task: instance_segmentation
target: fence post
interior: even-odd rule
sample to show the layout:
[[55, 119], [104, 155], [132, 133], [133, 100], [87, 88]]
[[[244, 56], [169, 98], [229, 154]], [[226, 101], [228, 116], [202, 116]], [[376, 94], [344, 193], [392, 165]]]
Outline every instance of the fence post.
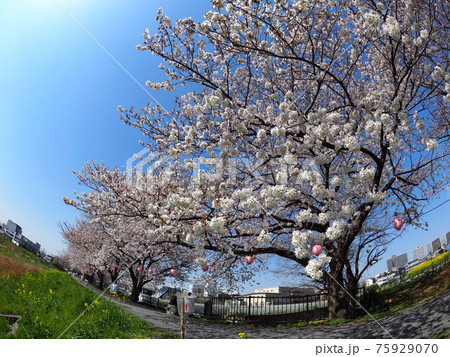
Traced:
[[309, 305], [309, 295], [306, 295], [306, 299], [307, 313], [307, 322], [309, 323], [310, 318]]
[[252, 297], [250, 295], [248, 298], [248, 320], [247, 318], [248, 323], [250, 322], [251, 306], [251, 301]]

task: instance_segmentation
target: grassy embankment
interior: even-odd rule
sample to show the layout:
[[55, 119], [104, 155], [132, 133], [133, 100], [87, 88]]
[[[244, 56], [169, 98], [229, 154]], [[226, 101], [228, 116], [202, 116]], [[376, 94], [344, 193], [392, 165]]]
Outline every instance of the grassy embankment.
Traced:
[[[369, 311], [371, 315], [377, 319], [384, 316], [391, 315], [399, 311], [425, 302], [437, 296], [450, 289], [450, 253], [446, 252], [437, 257], [418, 266], [412, 270], [406, 280], [402, 282], [393, 282], [385, 286], [381, 289], [376, 285], [370, 287], [366, 289], [366, 295], [361, 304]], [[337, 325], [354, 321], [354, 319], [339, 319], [337, 320], [325, 320], [305, 322], [300, 322], [296, 324], [289, 324], [284, 326], [328, 325]], [[432, 334], [429, 338], [450, 338], [450, 328], [446, 328]], [[365, 314], [355, 320], [365, 320], [372, 318]]]
[[380, 317], [391, 314], [403, 309], [422, 303], [431, 299], [450, 289], [450, 267], [449, 252], [445, 252], [439, 256], [420, 265], [409, 272], [405, 281], [388, 284], [381, 289], [376, 286], [370, 287], [366, 290], [367, 294], [366, 301], [363, 301], [364, 305], [376, 317]]
[[58, 338], [84, 311], [84, 313], [60, 338], [178, 338], [178, 336], [156, 327], [132, 315], [102, 298], [96, 301], [97, 295], [80, 285], [67, 274], [53, 269], [51, 265], [20, 248], [16, 247], [7, 240], [0, 236], [0, 314], [21, 316], [16, 326], [9, 325], [5, 317], [0, 317], [0, 338]]

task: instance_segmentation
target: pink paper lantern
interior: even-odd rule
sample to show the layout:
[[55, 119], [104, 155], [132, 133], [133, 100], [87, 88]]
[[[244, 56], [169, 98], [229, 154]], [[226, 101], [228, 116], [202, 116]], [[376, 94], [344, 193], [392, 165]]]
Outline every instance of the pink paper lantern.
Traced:
[[321, 246], [317, 244], [315, 245], [314, 245], [312, 249], [312, 253], [317, 256], [321, 254], [322, 250]]
[[141, 272], [142, 268], [139, 266], [138, 268], [137, 266], [137, 271], [140, 272]]
[[252, 264], [254, 260], [254, 257], [250, 255], [246, 256], [245, 260], [247, 264]]
[[153, 274], [153, 269], [149, 269], [149, 274]]
[[127, 268], [130, 268], [132, 266], [129, 264], [127, 264]]
[[120, 265], [118, 268], [119, 272], [121, 269]]
[[175, 269], [171, 269], [170, 272], [171, 275], [176, 275], [177, 271]]
[[395, 217], [393, 221], [393, 226], [396, 230], [400, 230], [402, 227], [403, 223], [401, 218], [399, 217]]
[[209, 266], [202, 266], [202, 270], [206, 272], [206, 270], [207, 272], [209, 268], [207, 267]]

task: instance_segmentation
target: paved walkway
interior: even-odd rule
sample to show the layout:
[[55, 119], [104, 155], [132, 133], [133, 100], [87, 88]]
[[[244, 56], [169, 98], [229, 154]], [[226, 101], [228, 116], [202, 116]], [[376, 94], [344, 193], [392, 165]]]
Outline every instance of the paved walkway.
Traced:
[[[429, 301], [408, 309], [403, 310], [393, 315], [381, 318], [376, 321], [372, 320], [353, 322], [341, 325], [333, 326], [276, 327], [257, 327], [210, 323], [189, 318], [186, 328], [186, 338], [195, 339], [236, 339], [239, 333], [244, 332], [254, 338], [265, 339], [297, 339], [301, 338], [308, 339], [318, 339], [322, 338], [337, 339], [354, 338], [358, 339], [399, 338], [407, 339], [418, 338], [424, 338], [436, 331], [446, 327], [450, 327], [450, 290]], [[170, 315], [127, 302], [113, 302], [135, 315], [157, 326], [175, 333], [180, 333], [180, 317]], [[90, 289], [100, 294], [100, 290], [89, 286]]]

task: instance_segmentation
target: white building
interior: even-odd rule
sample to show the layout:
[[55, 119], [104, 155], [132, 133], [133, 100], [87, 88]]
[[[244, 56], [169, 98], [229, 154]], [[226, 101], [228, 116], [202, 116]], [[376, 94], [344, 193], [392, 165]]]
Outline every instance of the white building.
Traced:
[[195, 297], [201, 297], [204, 295], [205, 291], [205, 290], [204, 286], [195, 284], [190, 284], [189, 289], [188, 291]]
[[207, 283], [204, 290], [204, 296], [207, 297], [216, 297], [219, 295], [219, 291], [216, 284], [212, 283]]
[[286, 296], [295, 295], [311, 295], [316, 293], [316, 291], [312, 288], [308, 288], [286, 287], [273, 287], [271, 288], [265, 288], [255, 289], [255, 294], [260, 293], [266, 293], [277, 294]]
[[425, 251], [423, 246], [417, 246], [417, 247], [413, 252], [413, 260], [420, 260], [425, 258]]

